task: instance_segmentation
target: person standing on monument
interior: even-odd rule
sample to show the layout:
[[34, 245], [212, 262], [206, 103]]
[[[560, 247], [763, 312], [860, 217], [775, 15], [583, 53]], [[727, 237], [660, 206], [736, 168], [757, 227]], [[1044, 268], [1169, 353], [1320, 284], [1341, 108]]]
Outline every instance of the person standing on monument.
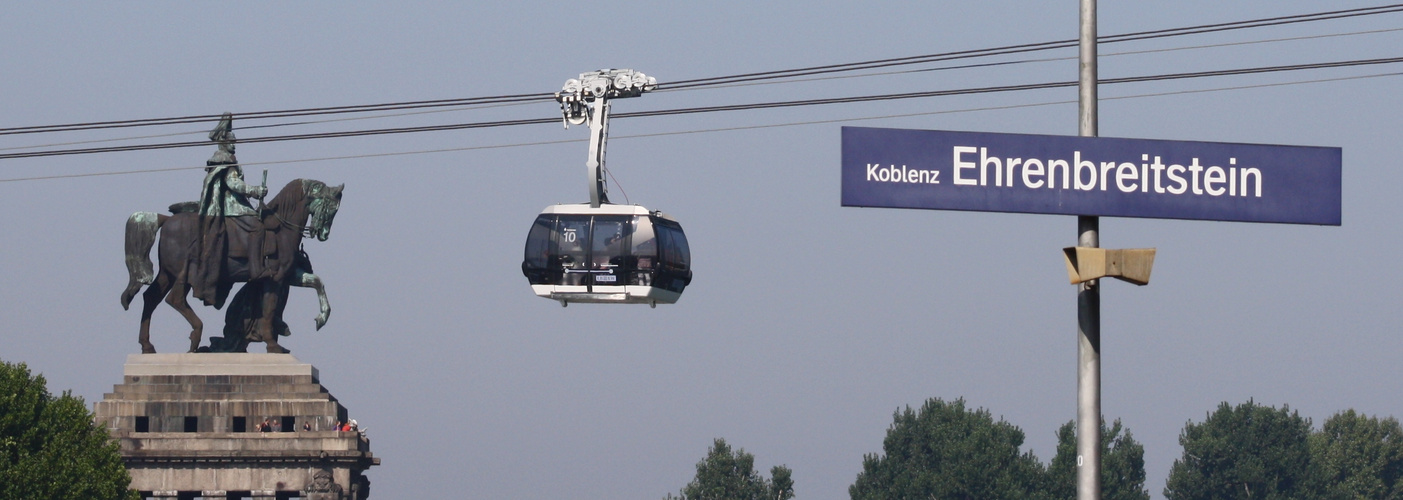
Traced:
[[222, 115], [220, 122], [209, 134], [209, 139], [219, 145], [216, 153], [208, 160], [199, 203], [201, 225], [200, 250], [196, 255], [190, 279], [193, 295], [207, 305], [222, 306], [232, 284], [224, 279], [224, 265], [229, 253], [229, 229], [250, 231], [247, 246], [249, 283], [263, 275], [261, 214], [249, 203], [248, 198], [261, 199], [268, 193], [267, 187], [247, 184], [244, 180], [243, 172], [235, 156], [235, 138], [232, 128], [232, 114], [227, 112]]

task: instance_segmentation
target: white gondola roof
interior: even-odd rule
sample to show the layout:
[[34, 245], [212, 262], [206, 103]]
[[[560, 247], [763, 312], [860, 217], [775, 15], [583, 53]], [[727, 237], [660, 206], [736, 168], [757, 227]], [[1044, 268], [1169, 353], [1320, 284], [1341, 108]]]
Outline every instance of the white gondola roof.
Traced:
[[586, 203], [578, 204], [562, 204], [550, 205], [543, 210], [542, 214], [602, 215], [630, 215], [645, 216], [651, 214], [675, 222], [675, 219], [661, 212], [652, 212], [640, 205], [602, 204], [597, 208], [593, 208]]

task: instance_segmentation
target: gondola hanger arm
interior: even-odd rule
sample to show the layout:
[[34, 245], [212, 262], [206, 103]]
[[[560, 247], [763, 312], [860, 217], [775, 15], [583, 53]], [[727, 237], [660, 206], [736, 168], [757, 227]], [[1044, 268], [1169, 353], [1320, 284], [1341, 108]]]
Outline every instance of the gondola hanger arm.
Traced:
[[609, 101], [618, 98], [636, 97], [656, 88], [656, 79], [629, 69], [606, 69], [580, 74], [579, 79], [569, 79], [555, 96], [561, 107], [565, 127], [588, 123], [591, 130], [589, 154], [587, 164], [591, 208], [597, 208], [603, 203], [608, 203], [607, 188], [604, 178], [604, 163], [607, 139]]

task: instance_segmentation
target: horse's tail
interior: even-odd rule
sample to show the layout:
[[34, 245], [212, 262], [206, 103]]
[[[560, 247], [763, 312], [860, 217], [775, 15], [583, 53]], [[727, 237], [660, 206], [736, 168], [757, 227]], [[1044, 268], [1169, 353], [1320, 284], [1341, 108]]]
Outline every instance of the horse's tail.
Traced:
[[121, 297], [121, 304], [126, 310], [142, 285], [151, 284], [155, 278], [154, 267], [150, 257], [150, 252], [156, 241], [159, 228], [170, 217], [153, 212], [136, 212], [129, 217], [126, 223], [125, 250], [126, 254], [126, 264], [129, 274], [129, 282]]

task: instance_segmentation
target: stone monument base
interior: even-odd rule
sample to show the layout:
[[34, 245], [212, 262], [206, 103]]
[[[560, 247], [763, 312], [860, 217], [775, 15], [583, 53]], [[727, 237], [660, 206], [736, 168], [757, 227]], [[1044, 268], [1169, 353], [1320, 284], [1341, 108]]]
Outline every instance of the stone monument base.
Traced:
[[369, 494], [369, 482], [363, 472], [381, 462], [370, 451], [368, 438], [361, 431], [340, 431], [335, 424], [347, 421], [347, 410], [320, 384], [318, 370], [286, 354], [216, 353], [130, 354], [124, 366], [124, 381], [95, 405], [96, 420], [118, 440], [123, 460], [132, 477], [131, 488], [140, 491], [143, 498], [174, 499], [200, 498], [268, 500], [298, 498], [317, 500], [365, 500]]

